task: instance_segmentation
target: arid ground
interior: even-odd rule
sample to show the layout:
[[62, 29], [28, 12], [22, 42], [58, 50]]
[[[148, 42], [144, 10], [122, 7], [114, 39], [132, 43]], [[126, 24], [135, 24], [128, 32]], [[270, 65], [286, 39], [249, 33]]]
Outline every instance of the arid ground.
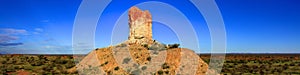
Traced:
[[[222, 69], [222, 74], [227, 75], [233, 75], [250, 74], [254, 74], [258, 75], [263, 74], [287, 75], [299, 75], [300, 73], [300, 54], [226, 54], [226, 60]], [[14, 54], [6, 55], [8, 54], [4, 55], [0, 55], [0, 74], [21, 74], [25, 75], [30, 74], [71, 74], [73, 73], [68, 73], [68, 69], [69, 69], [75, 66], [75, 62], [79, 62], [78, 61], [74, 61], [74, 58], [81, 58], [85, 55], [75, 55], [77, 56], [69, 55], [30, 55]], [[209, 63], [210, 55], [211, 54], [200, 54], [200, 56], [205, 62]], [[76, 72], [72, 74], [77, 74]]]

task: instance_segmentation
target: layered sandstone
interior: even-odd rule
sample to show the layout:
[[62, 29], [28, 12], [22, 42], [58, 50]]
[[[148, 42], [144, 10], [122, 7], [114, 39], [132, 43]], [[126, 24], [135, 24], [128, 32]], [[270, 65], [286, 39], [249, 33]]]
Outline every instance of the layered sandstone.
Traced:
[[130, 8], [128, 13], [129, 27], [130, 31], [129, 35], [128, 40], [134, 43], [144, 43], [151, 44], [152, 42], [152, 17], [149, 11], [147, 10], [143, 11], [138, 8], [134, 6]]

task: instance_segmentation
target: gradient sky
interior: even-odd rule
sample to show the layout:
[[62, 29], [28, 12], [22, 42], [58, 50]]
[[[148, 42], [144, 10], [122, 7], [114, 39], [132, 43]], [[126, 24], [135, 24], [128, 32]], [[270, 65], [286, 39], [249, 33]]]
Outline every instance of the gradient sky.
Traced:
[[[227, 37], [227, 53], [300, 53], [300, 9], [299, 0], [215, 0], [223, 17], [226, 29]], [[34, 54], [38, 53], [47, 54], [68, 54], [72, 53], [72, 29], [77, 10], [82, 0], [0, 0], [0, 54], [11, 53], [25, 53]], [[114, 24], [124, 11], [125, 12], [130, 7], [138, 3], [146, 1], [146, 0], [133, 1], [122, 0], [122, 2], [114, 0], [104, 11], [104, 12], [100, 18], [102, 21], [98, 23], [96, 34], [96, 47], [105, 47], [111, 44], [110, 40]], [[194, 28], [199, 39], [200, 50], [195, 50], [196, 52], [209, 53], [210, 51], [211, 42], [208, 28], [205, 21], [201, 15], [193, 5], [188, 1], [182, 0], [184, 1], [163, 1], [175, 7], [187, 16]], [[153, 23], [153, 38], [163, 43], [177, 43], [178, 41], [175, 33], [171, 29], [164, 25], [159, 23]], [[146, 10], [151, 6], [142, 6], [139, 8]], [[119, 40], [125, 40], [128, 36], [122, 36]], [[153, 9], [149, 12], [159, 11], [159, 10]], [[161, 15], [167, 14], [169, 13], [161, 13]], [[129, 35], [126, 31], [124, 35]], [[171, 18], [177, 18], [175, 16]], [[124, 25], [128, 25], [126, 22]]]

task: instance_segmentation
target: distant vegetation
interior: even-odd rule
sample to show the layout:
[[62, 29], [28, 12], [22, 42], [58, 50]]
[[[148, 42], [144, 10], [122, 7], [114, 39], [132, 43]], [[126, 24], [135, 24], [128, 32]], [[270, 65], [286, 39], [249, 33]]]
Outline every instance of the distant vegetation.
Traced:
[[0, 74], [22, 74], [26, 73], [33, 74], [68, 74], [67, 70], [75, 66], [75, 64], [73, 60], [73, 56], [53, 56], [35, 55], [1, 55], [0, 58]]
[[[285, 54], [287, 55], [280, 54], [282, 55], [277, 54], [271, 55], [273, 54], [258, 54], [260, 55], [252, 54], [242, 54], [234, 55], [230, 54], [232, 55], [226, 55], [226, 59], [223, 66], [221, 73], [225, 75], [242, 75], [247, 74], [245, 75], [254, 74], [258, 75], [265, 74], [286, 75], [300, 75], [300, 54], [296, 55], [289, 54], [291, 55]], [[200, 55], [200, 56], [205, 62], [209, 62], [210, 55]]]
[[[222, 69], [221, 73], [225, 75], [232, 75], [251, 74], [255, 74], [259, 75], [264, 74], [287, 75], [299, 75], [300, 73], [300, 55], [266, 55], [256, 55], [252, 54], [252, 55], [247, 54], [247, 55], [240, 54], [238, 55], [226, 55], [226, 60]], [[70, 55], [17, 55], [0, 55], [0, 75], [7, 74], [61, 74], [71, 74], [73, 73], [68, 73], [68, 69], [69, 69], [75, 66], [74, 56]], [[210, 55], [200, 55], [200, 56], [205, 62], [209, 62]], [[77, 74], [75, 71], [73, 74]], [[217, 62], [219, 61], [215, 61], [213, 62]]]

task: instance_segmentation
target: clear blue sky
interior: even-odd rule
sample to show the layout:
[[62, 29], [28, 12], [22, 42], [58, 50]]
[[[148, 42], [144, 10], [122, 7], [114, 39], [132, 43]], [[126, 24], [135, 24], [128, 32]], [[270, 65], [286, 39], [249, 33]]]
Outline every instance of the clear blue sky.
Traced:
[[[226, 29], [227, 37], [227, 53], [300, 53], [300, 9], [299, 0], [215, 0], [222, 14]], [[27, 53], [34, 54], [38, 53], [47, 54], [59, 54], [72, 53], [72, 29], [77, 10], [82, 0], [0, 0], [0, 53]], [[105, 47], [111, 44], [110, 40], [112, 28], [119, 17], [124, 12], [131, 6], [144, 1], [145, 0], [141, 0], [137, 2], [123, 0], [120, 2], [114, 0], [104, 12], [100, 18], [104, 20], [98, 23], [96, 34], [96, 47]], [[197, 52], [209, 53], [211, 44], [209, 32], [207, 26], [200, 13], [190, 2], [184, 0], [182, 1], [162, 1], [174, 6], [188, 17], [198, 35], [200, 47], [200, 50], [194, 50]], [[176, 43], [178, 40], [174, 32], [162, 24], [158, 23], [153, 23], [153, 32], [154, 38], [164, 43]], [[120, 37], [121, 41], [122, 40], [128, 36]], [[140, 7], [142, 10], [148, 7]], [[161, 13], [161, 15], [167, 14], [169, 13]], [[152, 12], [157, 11], [153, 8]], [[127, 23], [123, 24], [127, 26]]]

